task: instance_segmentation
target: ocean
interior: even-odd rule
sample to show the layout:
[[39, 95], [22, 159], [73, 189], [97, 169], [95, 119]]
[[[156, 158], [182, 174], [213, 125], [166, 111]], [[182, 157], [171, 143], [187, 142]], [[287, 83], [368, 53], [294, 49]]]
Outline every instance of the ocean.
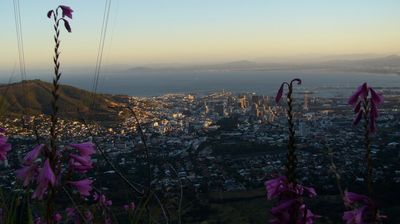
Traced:
[[[344, 96], [354, 91], [356, 87], [365, 82], [378, 89], [380, 88], [391, 89], [400, 88], [400, 75], [394, 74], [380, 74], [357, 72], [345, 72], [322, 70], [281, 70], [277, 71], [210, 71], [206, 72], [170, 71], [152, 71], [116, 72], [112, 73], [106, 72], [100, 74], [99, 83], [97, 90], [98, 93], [121, 94], [136, 96], [157, 96], [169, 93], [205, 93], [224, 90], [238, 93], [249, 92], [261, 95], [274, 95], [282, 82], [289, 81], [294, 78], [298, 78], [302, 79], [302, 85], [298, 87], [298, 91], [311, 91], [318, 96]], [[61, 83], [70, 85], [92, 91], [93, 75], [88, 74], [69, 73], [65, 72], [61, 79]], [[32, 79], [39, 78], [45, 81], [50, 81], [52, 77], [49, 73], [48, 75], [28, 75], [28, 79]]]

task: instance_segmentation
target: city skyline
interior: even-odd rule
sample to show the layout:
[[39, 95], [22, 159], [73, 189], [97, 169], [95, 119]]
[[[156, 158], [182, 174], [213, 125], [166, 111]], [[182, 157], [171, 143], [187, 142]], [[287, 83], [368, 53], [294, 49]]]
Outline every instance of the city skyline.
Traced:
[[[272, 58], [288, 58], [297, 59], [321, 57], [332, 55], [373, 54], [382, 55], [397, 54], [400, 50], [397, 41], [400, 37], [397, 27], [400, 15], [396, 11], [400, 2], [391, 0], [381, 1], [337, 1], [326, 3], [311, 0], [299, 2], [282, 1], [278, 2], [266, 1], [236, 2], [224, 1], [202, 1], [168, 2], [164, 1], [148, 2], [120, 1], [112, 1], [107, 38], [105, 44], [103, 64], [129, 64], [134, 65], [158, 63], [190, 63], [195, 64], [221, 62], [240, 60], [268, 60]], [[90, 0], [84, 2], [74, 1], [55, 2], [48, 0], [39, 2], [27, 1], [20, 1], [22, 28], [27, 69], [50, 68], [52, 48], [51, 22], [46, 18], [46, 12], [60, 4], [70, 5], [74, 10], [71, 34], [62, 33], [62, 55], [63, 65], [68, 67], [91, 66], [95, 64], [105, 2]], [[0, 16], [0, 23], [3, 28], [2, 39], [2, 53], [0, 59], [0, 70], [11, 70], [18, 61], [18, 54], [12, 1], [1, 1], [0, 8], [5, 9]]]

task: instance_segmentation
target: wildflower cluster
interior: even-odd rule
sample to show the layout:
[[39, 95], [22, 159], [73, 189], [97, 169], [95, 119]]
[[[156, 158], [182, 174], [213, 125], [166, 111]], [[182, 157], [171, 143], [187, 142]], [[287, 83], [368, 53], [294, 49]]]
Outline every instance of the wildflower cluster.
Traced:
[[277, 224], [301, 223], [312, 224], [316, 218], [319, 218], [320, 216], [313, 214], [311, 210], [304, 204], [303, 197], [304, 196], [311, 198], [315, 197], [317, 195], [313, 187], [307, 187], [297, 184], [293, 183], [289, 183], [285, 176], [281, 176], [274, 179], [269, 180], [265, 182], [265, 186], [267, 191], [267, 197], [269, 200], [278, 199], [278, 204], [271, 209], [271, 213], [274, 217], [274, 219], [270, 220], [270, 223]]
[[[382, 95], [378, 93], [371, 87], [367, 83], [363, 83], [350, 97], [347, 103], [353, 106], [356, 116], [353, 121], [353, 125], [356, 126], [364, 116], [364, 144], [366, 152], [367, 168], [366, 180], [369, 193], [371, 197], [373, 193], [373, 181], [372, 172], [373, 170], [371, 152], [370, 134], [376, 132], [376, 121], [378, 117], [378, 106], [382, 104], [384, 100]], [[346, 207], [354, 208], [353, 210], [344, 212], [343, 219], [348, 224], [378, 223], [380, 223], [385, 216], [380, 215], [376, 205], [372, 198], [367, 196], [346, 191], [343, 199]]]
[[[288, 152], [288, 156], [286, 164], [286, 176], [282, 176], [265, 182], [265, 186], [267, 190], [267, 196], [269, 200], [277, 198], [279, 204], [271, 209], [271, 213], [274, 217], [270, 223], [282, 224], [289, 223], [313, 223], [318, 216], [313, 214], [306, 206], [303, 202], [302, 196], [305, 195], [311, 198], [316, 196], [316, 192], [313, 188], [305, 187], [297, 184], [296, 177], [296, 166], [297, 160], [295, 152], [295, 135], [292, 108], [293, 110], [292, 102], [293, 82], [301, 83], [301, 79], [294, 79], [290, 83], [284, 82], [280, 87], [275, 98], [276, 104], [280, 101], [283, 95], [284, 87], [288, 86], [287, 101], [288, 105], [287, 114], [289, 130]], [[366, 150], [367, 166], [367, 180], [369, 193], [372, 194], [372, 162], [370, 142], [370, 134], [376, 132], [376, 121], [378, 117], [378, 106], [383, 103], [383, 96], [365, 83], [363, 83], [351, 96], [348, 100], [348, 103], [353, 106], [354, 113], [357, 114], [352, 124], [356, 127], [363, 117], [365, 122], [364, 129], [365, 129], [364, 142]], [[346, 192], [343, 199], [347, 208], [353, 208], [353, 210], [344, 212], [343, 219], [348, 224], [376, 223], [380, 223], [385, 216], [380, 215], [374, 202], [370, 197], [350, 192]]]
[[[62, 151], [66, 154], [58, 153], [55, 161], [53, 161], [53, 167], [51, 164], [51, 160], [45, 156], [50, 153], [50, 148], [43, 144], [38, 145], [26, 154], [22, 162], [22, 167], [15, 172], [18, 180], [22, 181], [24, 187], [28, 187], [32, 183], [36, 183], [36, 189], [31, 197], [41, 200], [47, 194], [49, 187], [68, 185], [73, 187], [83, 196], [89, 196], [89, 192], [91, 191], [92, 187], [91, 188], [92, 181], [86, 178], [81, 180], [73, 181], [69, 179], [65, 182], [63, 182], [63, 177], [71, 177], [73, 173], [80, 173], [88, 171], [92, 166], [91, 160], [90, 156], [95, 153], [95, 144], [88, 142], [78, 144], [71, 144]], [[68, 161], [68, 169], [64, 170], [62, 168], [62, 161]], [[73, 148], [80, 153], [79, 155], [73, 154]]]
[[276, 103], [279, 103], [283, 95], [284, 87], [288, 86], [287, 101], [287, 109], [288, 131], [289, 131], [288, 138], [288, 147], [287, 160], [285, 165], [286, 169], [286, 175], [266, 181], [265, 185], [267, 192], [267, 197], [269, 200], [278, 199], [278, 204], [269, 211], [275, 217], [269, 222], [275, 224], [288, 224], [301, 223], [312, 224], [316, 218], [320, 218], [318, 215], [314, 215], [311, 211], [305, 204], [302, 197], [305, 195], [311, 198], [317, 195], [314, 189], [310, 187], [305, 187], [297, 183], [296, 176], [297, 160], [295, 138], [293, 104], [293, 87], [294, 83], [300, 84], [303, 82], [299, 79], [294, 79], [290, 82], [285, 82], [280, 86], [275, 99]]
[[[359, 123], [363, 116], [366, 119], [369, 132], [372, 133], [376, 132], [376, 120], [378, 117], [378, 106], [383, 103], [383, 96], [375, 91], [374, 89], [367, 85], [367, 83], [364, 83], [360, 86], [359, 86], [352, 96], [349, 98], [348, 103], [353, 106], [356, 116], [353, 122], [354, 127]], [[367, 97], [370, 95], [370, 98]]]
[[74, 223], [103, 223], [110, 224], [112, 223], [111, 218], [111, 209], [112, 201], [106, 198], [105, 194], [101, 194], [94, 192], [91, 196], [93, 203], [90, 207], [89, 205], [74, 207], [70, 207], [65, 210], [66, 216], [66, 221]]
[[350, 192], [345, 192], [344, 199], [343, 199], [345, 203], [346, 207], [350, 207], [354, 210], [344, 212], [343, 216], [343, 220], [346, 221], [346, 224], [353, 224], [376, 223], [381, 223], [386, 216], [380, 215], [375, 204], [373, 200], [367, 196]]
[[100, 214], [99, 216], [103, 218], [104, 219], [106, 223], [111, 223], [111, 214], [110, 208], [112, 204], [112, 201], [107, 198], [104, 194], [98, 194], [96, 191], [93, 196], [93, 199], [96, 204], [95, 205]]

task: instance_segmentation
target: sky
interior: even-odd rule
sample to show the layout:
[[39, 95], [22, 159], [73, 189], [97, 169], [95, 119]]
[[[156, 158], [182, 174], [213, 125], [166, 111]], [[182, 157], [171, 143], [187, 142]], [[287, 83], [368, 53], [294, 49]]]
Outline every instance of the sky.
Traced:
[[[142, 65], [157, 63], [213, 63], [240, 60], [260, 60], [276, 57], [305, 57], [313, 55], [380, 54], [384, 55], [400, 52], [400, 0], [394, 0], [219, 0], [113, 0], [104, 52], [104, 65], [119, 64]], [[39, 68], [51, 68], [53, 42], [52, 23], [46, 16], [47, 11], [61, 4], [67, 5], [74, 9], [73, 18], [71, 22], [72, 34], [62, 30], [61, 39], [61, 59], [64, 67], [94, 67], [96, 59], [104, 9], [105, 0], [20, 0], [21, 15], [26, 65], [28, 69]], [[0, 58], [0, 70], [11, 70], [18, 62], [18, 53], [12, 0], [0, 0], [1, 53]]]

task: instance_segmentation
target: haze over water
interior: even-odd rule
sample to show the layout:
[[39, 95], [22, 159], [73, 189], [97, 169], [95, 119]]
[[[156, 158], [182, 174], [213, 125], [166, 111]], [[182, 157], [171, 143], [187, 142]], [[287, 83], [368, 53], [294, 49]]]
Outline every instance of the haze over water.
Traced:
[[[134, 96], [156, 96], [171, 93], [206, 93], [212, 91], [219, 91], [223, 90], [230, 91], [237, 93], [246, 92], [252, 92], [264, 95], [274, 95], [277, 89], [284, 80], [290, 80], [293, 78], [301, 78], [303, 82], [300, 89], [314, 92], [318, 96], [347, 95], [363, 82], [373, 83], [374, 87], [393, 88], [400, 88], [400, 75], [392, 74], [380, 74], [356, 72], [339, 72], [323, 70], [281, 70], [279, 71], [253, 71], [205, 72], [171, 71], [137, 71], [126, 73], [106, 73], [100, 77], [98, 92], [102, 93], [119, 94], [124, 94]], [[62, 82], [79, 88], [90, 90], [92, 82], [90, 76], [76, 73], [72, 74], [67, 73], [62, 77]], [[46, 81], [51, 81], [51, 74], [38, 76], [32, 75], [31, 78], [39, 78]], [[7, 80], [3, 79], [0, 81], [4, 83]]]

